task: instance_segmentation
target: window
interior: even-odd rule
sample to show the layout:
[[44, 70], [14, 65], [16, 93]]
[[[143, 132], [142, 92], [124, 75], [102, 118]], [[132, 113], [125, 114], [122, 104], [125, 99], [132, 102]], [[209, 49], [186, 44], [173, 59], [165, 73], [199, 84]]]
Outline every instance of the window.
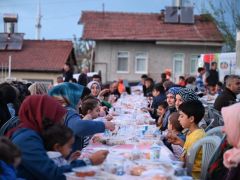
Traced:
[[177, 78], [181, 75], [184, 75], [184, 54], [175, 54], [173, 60], [173, 67], [174, 79], [175, 81], [179, 79]]
[[137, 54], [136, 52], [135, 65], [135, 73], [147, 74], [147, 70], [148, 60], [147, 53], [145, 52], [138, 52]]
[[127, 73], [128, 71], [128, 65], [129, 53], [127, 52], [118, 52], [117, 57], [117, 72], [123, 73]]
[[193, 75], [197, 74], [198, 60], [198, 56], [196, 55], [192, 55], [190, 61], [190, 74], [195, 74]]

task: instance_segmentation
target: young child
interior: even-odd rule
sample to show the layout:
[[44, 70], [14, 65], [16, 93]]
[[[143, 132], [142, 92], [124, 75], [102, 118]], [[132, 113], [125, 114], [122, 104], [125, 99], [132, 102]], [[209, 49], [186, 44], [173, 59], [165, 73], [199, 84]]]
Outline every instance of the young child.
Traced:
[[[92, 120], [98, 118], [100, 115], [100, 104], [98, 99], [89, 98], [89, 99], [84, 100], [81, 106], [81, 110], [83, 117], [84, 115], [83, 120]], [[88, 145], [90, 140], [91, 140], [92, 136], [84, 136], [83, 138], [83, 142], [82, 147], [84, 148]]]
[[99, 117], [100, 109], [100, 104], [99, 100], [93, 98], [89, 98], [89, 99], [84, 100], [81, 106], [81, 112], [84, 117], [83, 116], [83, 120], [91, 120], [95, 119]]
[[154, 85], [152, 93], [153, 97], [153, 101], [151, 105], [151, 108], [149, 110], [151, 111], [149, 111], [152, 117], [152, 118], [156, 119], [158, 118], [157, 111], [158, 106], [161, 102], [165, 101], [166, 97], [164, 87], [163, 88], [162, 84], [158, 83], [159, 84]]
[[78, 151], [72, 153], [68, 161], [66, 159], [70, 154], [72, 150], [72, 147], [74, 143], [74, 136], [72, 130], [64, 125], [56, 124], [58, 125], [53, 125], [44, 130], [42, 134], [42, 139], [43, 137], [45, 147], [48, 152], [47, 153], [50, 159], [52, 159], [57, 166], [62, 166], [70, 164], [71, 162], [75, 160], [80, 156], [80, 152]]
[[154, 86], [154, 82], [152, 78], [149, 77], [145, 79], [145, 84], [144, 85], [145, 87], [144, 96], [149, 97], [153, 96], [152, 95], [152, 91]]
[[163, 120], [168, 107], [168, 103], [165, 101], [164, 101], [160, 103], [157, 110], [157, 114], [159, 117], [156, 121], [156, 126], [160, 128], [162, 127]]
[[[179, 121], [182, 127], [185, 128], [189, 129], [189, 131], [186, 137], [185, 143], [182, 139], [175, 135], [172, 135], [172, 143], [178, 145], [182, 146], [184, 150], [183, 154], [181, 158], [184, 161], [186, 161], [186, 155], [187, 153], [191, 148], [194, 143], [205, 136], [205, 134], [204, 130], [198, 127], [198, 123], [200, 122], [204, 115], [205, 110], [202, 104], [199, 100], [195, 100], [191, 101], [183, 102], [179, 107], [179, 112], [180, 116], [179, 117]], [[197, 155], [196, 156], [195, 162], [193, 166], [192, 172], [192, 176], [196, 179], [198, 178], [199, 179], [201, 168], [202, 151], [199, 151]]]
[[21, 160], [21, 153], [17, 146], [13, 144], [10, 140], [5, 137], [0, 137], [0, 179], [7, 180], [14, 180], [16, 179], [16, 175], [15, 168], [20, 164]]
[[[176, 135], [184, 141], [185, 141], [186, 138], [185, 137], [183, 133], [182, 134], [183, 128], [178, 120], [178, 119], [180, 115], [178, 112], [174, 112], [170, 115], [168, 125], [168, 133], [167, 138], [168, 136], [168, 135], [174, 133]], [[183, 152], [183, 148], [179, 145], [171, 144], [171, 147], [176, 158], [179, 159], [180, 159], [181, 156]]]

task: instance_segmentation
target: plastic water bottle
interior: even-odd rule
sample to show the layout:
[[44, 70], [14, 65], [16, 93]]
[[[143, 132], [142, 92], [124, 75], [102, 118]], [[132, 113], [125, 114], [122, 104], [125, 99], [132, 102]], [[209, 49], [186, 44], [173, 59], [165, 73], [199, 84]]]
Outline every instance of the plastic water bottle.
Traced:
[[161, 147], [155, 143], [151, 146], [150, 151], [150, 158], [152, 161], [156, 161], [160, 160], [160, 155]]
[[122, 159], [118, 159], [116, 165], [116, 175], [120, 176], [124, 175], [124, 160]]
[[136, 120], [137, 116], [137, 109], [135, 107], [132, 115], [132, 120]]

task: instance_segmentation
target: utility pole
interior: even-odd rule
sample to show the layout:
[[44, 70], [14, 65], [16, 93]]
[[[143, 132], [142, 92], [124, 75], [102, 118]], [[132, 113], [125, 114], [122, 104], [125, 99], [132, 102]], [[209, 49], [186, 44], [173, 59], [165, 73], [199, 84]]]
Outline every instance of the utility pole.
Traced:
[[41, 23], [41, 17], [42, 19], [41, 11], [41, 7], [40, 0], [38, 2], [37, 14], [36, 21], [36, 26], [35, 24], [36, 30], [36, 39], [39, 40], [40, 40], [41, 36], [41, 26], [42, 28]]
[[8, 78], [11, 79], [11, 62], [12, 58], [10, 54], [9, 58], [8, 71]]

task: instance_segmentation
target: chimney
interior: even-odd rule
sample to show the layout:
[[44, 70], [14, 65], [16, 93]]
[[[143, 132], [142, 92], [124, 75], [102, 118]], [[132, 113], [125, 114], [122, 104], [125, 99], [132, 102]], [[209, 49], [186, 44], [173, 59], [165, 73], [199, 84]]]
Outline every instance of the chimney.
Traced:
[[17, 14], [9, 13], [5, 13], [7, 14], [3, 14], [4, 26], [4, 33], [7, 33], [12, 34], [17, 33], [17, 26], [18, 20], [18, 16]]
[[172, 6], [179, 7], [190, 7], [194, 5], [192, 3], [191, 0], [172, 0]]
[[182, 0], [172, 0], [172, 6], [179, 7], [183, 6], [182, 5]]

